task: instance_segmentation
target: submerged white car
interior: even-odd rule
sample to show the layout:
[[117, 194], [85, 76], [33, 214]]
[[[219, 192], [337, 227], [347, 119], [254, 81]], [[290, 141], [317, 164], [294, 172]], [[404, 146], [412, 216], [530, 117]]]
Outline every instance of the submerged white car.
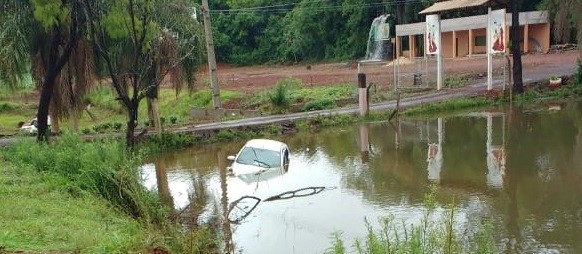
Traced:
[[286, 144], [278, 141], [266, 139], [254, 139], [247, 142], [241, 149], [236, 156], [228, 156], [227, 159], [234, 161], [229, 169], [235, 176], [243, 177], [246, 175], [251, 175], [266, 174], [275, 172], [283, 174], [287, 171], [289, 162], [289, 149]]

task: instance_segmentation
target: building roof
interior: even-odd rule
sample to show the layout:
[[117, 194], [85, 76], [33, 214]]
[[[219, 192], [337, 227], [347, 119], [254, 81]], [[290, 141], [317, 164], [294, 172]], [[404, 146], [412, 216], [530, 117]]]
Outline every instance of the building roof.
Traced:
[[448, 1], [444, 1], [435, 3], [431, 6], [418, 13], [421, 14], [425, 14], [436, 13], [451, 10], [465, 8], [470, 7], [474, 7], [483, 5], [488, 2], [490, 1], [488, 0], [452, 0]]

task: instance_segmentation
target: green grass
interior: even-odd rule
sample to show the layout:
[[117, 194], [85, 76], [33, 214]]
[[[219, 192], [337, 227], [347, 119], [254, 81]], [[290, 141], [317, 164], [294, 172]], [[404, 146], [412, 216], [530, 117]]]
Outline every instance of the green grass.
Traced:
[[[340, 84], [332, 86], [327, 86], [307, 87], [302, 84], [300, 80], [292, 79], [285, 79], [278, 82], [276, 86], [285, 86], [287, 98], [291, 104], [296, 103], [308, 103], [312, 101], [320, 101], [313, 103], [322, 105], [321, 102], [341, 100], [342, 99], [347, 99], [355, 97], [357, 93], [356, 87], [349, 84]], [[257, 94], [247, 100], [244, 106], [259, 108], [266, 111], [270, 110], [272, 94], [277, 94], [276, 88], [272, 91], [264, 91]], [[326, 104], [326, 107], [331, 106]]]
[[10, 166], [6, 161], [2, 161], [0, 168], [0, 207], [0, 249], [7, 251], [30, 251], [35, 252], [58, 251], [79, 251], [83, 253], [117, 253], [140, 252], [145, 250], [152, 244], [151, 240], [162, 237], [157, 235], [142, 224], [128, 216], [120, 213], [109, 205], [107, 201], [89, 196], [80, 196], [76, 197], [65, 191], [59, 184], [63, 182], [59, 177], [49, 172], [40, 174], [29, 168]]
[[215, 253], [218, 246], [218, 238], [205, 229], [196, 230], [188, 234], [181, 234], [181, 226], [169, 220], [171, 208], [163, 205], [158, 194], [147, 190], [141, 185], [137, 167], [143, 164], [142, 156], [137, 153], [129, 153], [122, 142], [113, 140], [104, 140], [87, 143], [77, 136], [66, 133], [52, 144], [37, 143], [32, 141], [20, 141], [0, 151], [0, 194], [3, 198], [0, 202], [0, 247], [11, 251], [80, 251], [84, 253], [126, 253], [130, 252], [143, 253], [154, 247], [160, 247], [178, 253]]
[[435, 103], [424, 104], [420, 106], [410, 108], [405, 110], [404, 114], [408, 115], [431, 114], [439, 112], [449, 111], [453, 111], [472, 108], [476, 108], [486, 106], [494, 105], [495, 101], [488, 99], [484, 97], [476, 97], [474, 98], [464, 98], [456, 99]]

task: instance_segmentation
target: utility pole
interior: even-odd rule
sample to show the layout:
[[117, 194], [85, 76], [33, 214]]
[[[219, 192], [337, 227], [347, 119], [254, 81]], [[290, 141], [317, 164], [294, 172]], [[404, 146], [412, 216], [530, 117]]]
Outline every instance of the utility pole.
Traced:
[[220, 97], [220, 92], [217, 74], [217, 66], [215, 56], [213, 39], [211, 27], [208, 0], [202, 0], [202, 11], [203, 15], [205, 32], [208, 60], [209, 70], [211, 78], [211, 83], [213, 104], [215, 109], [221, 108]]

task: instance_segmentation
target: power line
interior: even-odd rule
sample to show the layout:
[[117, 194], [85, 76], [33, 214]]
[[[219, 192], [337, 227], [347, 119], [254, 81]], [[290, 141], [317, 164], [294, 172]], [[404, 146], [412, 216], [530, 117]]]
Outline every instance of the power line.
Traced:
[[[294, 10], [303, 9], [307, 9], [315, 11], [330, 10], [336, 10], [349, 8], [356, 9], [362, 9], [401, 5], [417, 3], [421, 3], [423, 0], [398, 0], [390, 2], [381, 2], [360, 4], [344, 5], [318, 6], [320, 7], [308, 6], [295, 6], [301, 3], [291, 3], [278, 5], [264, 6], [242, 8], [230, 9], [214, 10], [210, 10], [211, 14], [227, 14], [250, 13], [254, 13], [258, 12], [263, 13], [285, 13]], [[313, 1], [309, 2], [309, 4], [326, 1], [327, 0], [321, 0], [317, 1]]]

